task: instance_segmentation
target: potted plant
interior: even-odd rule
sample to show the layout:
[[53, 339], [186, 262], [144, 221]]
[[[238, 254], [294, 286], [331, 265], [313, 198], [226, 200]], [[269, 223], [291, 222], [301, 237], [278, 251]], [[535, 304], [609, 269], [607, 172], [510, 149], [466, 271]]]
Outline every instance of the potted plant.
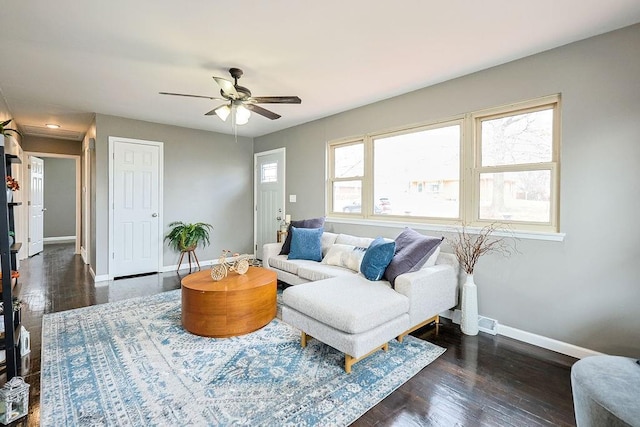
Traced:
[[0, 122], [0, 134], [6, 136], [10, 135], [6, 132], [13, 132], [21, 136], [23, 135], [18, 131], [18, 130], [6, 127], [12, 120], [13, 119], [9, 119], [2, 122]]
[[214, 228], [209, 224], [201, 222], [193, 223], [185, 223], [181, 221], [176, 221], [169, 224], [172, 228], [164, 239], [168, 241], [170, 247], [180, 252], [193, 251], [199, 245], [206, 246], [210, 244], [210, 236], [209, 231]]
[[[474, 269], [480, 257], [489, 253], [497, 253], [507, 257], [518, 250], [512, 237], [504, 237], [503, 232], [507, 230], [502, 230], [499, 223], [492, 223], [476, 231], [471, 231], [463, 224], [453, 238], [448, 239], [461, 267], [466, 272], [466, 280], [462, 289], [461, 326], [462, 332], [468, 335], [478, 335], [478, 323], [477, 287], [474, 281]], [[499, 237], [493, 234], [501, 230]]]

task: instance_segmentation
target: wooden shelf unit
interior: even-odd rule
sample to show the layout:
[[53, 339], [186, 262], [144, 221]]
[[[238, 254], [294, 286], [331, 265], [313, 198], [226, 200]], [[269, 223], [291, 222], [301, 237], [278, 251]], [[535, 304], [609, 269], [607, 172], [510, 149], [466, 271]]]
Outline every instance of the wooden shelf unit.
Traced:
[[[4, 213], [0, 214], [0, 265], [2, 273], [2, 295], [4, 331], [0, 337], [0, 349], [5, 351], [5, 361], [0, 364], [0, 373], [6, 373], [6, 381], [19, 374], [19, 367], [16, 362], [20, 359], [20, 338], [21, 324], [20, 313], [15, 314], [12, 291], [12, 271], [17, 269], [17, 254], [22, 244], [17, 242], [10, 245], [9, 232], [15, 231], [13, 207], [19, 206], [22, 202], [8, 202], [7, 191], [0, 191], [0, 210]], [[4, 136], [0, 136], [1, 141], [0, 148], [0, 155], [4, 161], [0, 163], [1, 172], [3, 176], [11, 175], [11, 165], [22, 163], [18, 156], [5, 153]]]

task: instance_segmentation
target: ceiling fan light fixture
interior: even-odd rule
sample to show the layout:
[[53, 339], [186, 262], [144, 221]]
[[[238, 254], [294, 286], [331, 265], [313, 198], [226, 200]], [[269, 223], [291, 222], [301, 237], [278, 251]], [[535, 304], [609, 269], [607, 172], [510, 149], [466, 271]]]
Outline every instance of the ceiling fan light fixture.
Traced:
[[215, 110], [215, 113], [221, 120], [226, 121], [227, 117], [230, 115], [231, 111], [230, 107], [227, 105], [223, 105]]
[[242, 125], [247, 124], [251, 115], [251, 111], [244, 106], [243, 105], [239, 105], [236, 109], [236, 124], [238, 125]]

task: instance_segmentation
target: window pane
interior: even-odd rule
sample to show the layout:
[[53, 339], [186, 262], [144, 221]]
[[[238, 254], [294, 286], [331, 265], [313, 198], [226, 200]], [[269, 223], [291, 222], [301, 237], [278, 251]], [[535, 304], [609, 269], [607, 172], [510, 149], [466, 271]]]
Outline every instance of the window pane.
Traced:
[[356, 144], [344, 146], [336, 148], [334, 153], [335, 163], [335, 177], [340, 178], [362, 176], [364, 175], [364, 144]]
[[460, 125], [445, 127], [378, 139], [374, 139], [374, 213], [412, 216], [454, 218], [459, 218], [460, 172]]
[[490, 120], [481, 121], [482, 137], [482, 166], [492, 166], [548, 162], [552, 161], [553, 109], [546, 110], [516, 115]]
[[480, 219], [525, 221], [546, 223], [550, 221], [550, 208], [551, 174], [551, 170], [511, 172], [499, 173], [480, 173]]
[[268, 163], [262, 164], [261, 171], [261, 183], [270, 183], [277, 182], [277, 161], [272, 163]]
[[359, 179], [352, 181], [346, 181], [334, 182], [333, 187], [333, 206], [334, 212], [361, 213], [362, 193], [362, 183]]

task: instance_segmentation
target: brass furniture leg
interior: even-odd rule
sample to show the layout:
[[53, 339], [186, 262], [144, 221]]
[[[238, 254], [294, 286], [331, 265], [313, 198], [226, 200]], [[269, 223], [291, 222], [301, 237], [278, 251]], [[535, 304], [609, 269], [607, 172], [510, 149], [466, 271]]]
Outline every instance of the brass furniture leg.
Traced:
[[352, 365], [358, 362], [371, 355], [377, 351], [381, 349], [386, 352], [387, 350], [388, 352], [389, 347], [388, 343], [386, 343], [381, 346], [374, 349], [365, 355], [359, 358], [355, 358], [347, 354], [345, 354], [345, 372], [350, 375]]
[[436, 315], [415, 326], [412, 328], [404, 332], [397, 337], [397, 340], [401, 343], [402, 343], [405, 336], [414, 331], [435, 321], [436, 325], [436, 333], [438, 333], [439, 315]]

